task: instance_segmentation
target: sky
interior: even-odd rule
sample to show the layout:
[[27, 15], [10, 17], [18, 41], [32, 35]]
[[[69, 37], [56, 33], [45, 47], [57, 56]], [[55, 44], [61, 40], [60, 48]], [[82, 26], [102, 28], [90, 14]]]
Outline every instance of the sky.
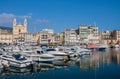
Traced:
[[28, 26], [27, 27], [29, 32], [39, 32], [43, 29], [52, 29], [57, 33], [65, 31], [65, 29], [69, 28], [70, 29], [77, 29], [81, 24], [94, 25], [98, 26], [99, 30], [99, 31], [110, 30], [120, 29], [120, 0], [0, 0], [0, 26], [12, 27], [13, 18], [15, 18], [17, 19], [17, 23], [19, 23], [23, 24], [24, 18], [27, 18], [28, 24]]

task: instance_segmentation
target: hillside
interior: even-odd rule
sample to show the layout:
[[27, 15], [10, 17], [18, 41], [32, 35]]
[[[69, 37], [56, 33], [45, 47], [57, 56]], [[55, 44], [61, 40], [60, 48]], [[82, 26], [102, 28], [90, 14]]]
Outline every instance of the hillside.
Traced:
[[4, 30], [8, 30], [12, 32], [13, 28], [12, 27], [0, 26], [0, 29]]

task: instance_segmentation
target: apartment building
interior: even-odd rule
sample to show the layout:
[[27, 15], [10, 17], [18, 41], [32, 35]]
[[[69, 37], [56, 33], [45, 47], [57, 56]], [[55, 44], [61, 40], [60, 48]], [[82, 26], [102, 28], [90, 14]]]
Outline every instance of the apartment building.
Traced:
[[76, 29], [66, 29], [65, 32], [65, 44], [68, 45], [75, 45], [79, 43], [79, 40], [77, 36], [78, 34]]
[[91, 43], [98, 44], [99, 42], [99, 38], [98, 27], [94, 26], [84, 25], [80, 25], [79, 27], [79, 31], [80, 43]]

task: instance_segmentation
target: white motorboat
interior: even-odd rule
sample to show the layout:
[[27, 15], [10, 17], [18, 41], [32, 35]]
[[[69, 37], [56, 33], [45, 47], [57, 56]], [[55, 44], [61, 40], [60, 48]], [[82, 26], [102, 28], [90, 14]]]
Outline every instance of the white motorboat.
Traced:
[[80, 54], [81, 53], [77, 52], [77, 48], [72, 48], [74, 47], [70, 48], [68, 48], [68, 47], [64, 49], [64, 52], [68, 54], [70, 56], [70, 60], [74, 60], [80, 56]]
[[14, 46], [12, 49], [12, 52], [20, 52], [21, 51], [18, 46]]
[[[77, 56], [78, 57], [84, 55], [89, 55], [91, 51], [91, 50], [84, 48], [76, 47], [72, 47], [74, 48], [71, 48], [72, 55], [70, 56], [76, 57]], [[69, 53], [70, 53], [70, 52], [69, 51]]]
[[33, 62], [46, 63], [52, 63], [54, 59], [54, 55], [42, 53], [39, 52], [39, 54], [37, 53], [27, 53], [26, 55], [29, 59], [35, 61]]
[[77, 49], [76, 53], [77, 52], [81, 53], [80, 54], [80, 56], [85, 55], [90, 55], [91, 51], [91, 50], [83, 48], [79, 48], [81, 49]]
[[6, 55], [2, 55], [0, 56], [1, 62], [3, 65], [11, 67], [19, 68], [23, 68], [30, 67], [32, 61], [28, 59], [27, 58], [22, 56], [23, 55], [17, 54], [13, 56]]
[[120, 44], [119, 46], [118, 44], [113, 47], [118, 48], [120, 47]]
[[57, 51], [56, 49], [52, 48], [48, 48], [47, 50], [46, 48], [46, 53], [51, 54], [55, 56], [55, 60], [64, 60], [66, 57], [67, 59], [69, 55], [63, 52]]
[[33, 52], [31, 53], [36, 52], [30, 49], [25, 49], [20, 52], [26, 53]]

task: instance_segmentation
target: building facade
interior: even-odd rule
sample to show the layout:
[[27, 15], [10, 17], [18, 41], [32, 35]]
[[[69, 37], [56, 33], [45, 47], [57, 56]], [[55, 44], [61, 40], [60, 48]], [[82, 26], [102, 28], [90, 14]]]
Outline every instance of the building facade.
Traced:
[[43, 29], [40, 33], [40, 41], [39, 39], [40, 42], [38, 43], [43, 44], [47, 44], [53, 42], [53, 34], [54, 34], [53, 30], [49, 29]]
[[101, 33], [101, 37], [102, 43], [107, 44], [120, 44], [120, 30], [115, 30], [111, 31], [105, 31]]
[[99, 38], [98, 27], [94, 26], [82, 25], [79, 26], [79, 31], [80, 43], [91, 43], [98, 44], [99, 42]]
[[39, 37], [39, 33], [21, 33], [20, 32], [19, 37], [18, 43], [21, 44], [36, 45], [38, 44]]
[[54, 31], [51, 29], [43, 29], [39, 32], [41, 33], [28, 33], [27, 30], [27, 20], [25, 17], [23, 24], [17, 23], [17, 21], [15, 18], [13, 21], [13, 27], [12, 31], [0, 29], [0, 43], [16, 43], [23, 44], [27, 43], [38, 44], [47, 44], [54, 43], [58, 44], [73, 45], [79, 45], [84, 43], [86, 44], [90, 43], [97, 44], [101, 43], [108, 44], [120, 44], [120, 30], [107, 31], [101, 32], [99, 34], [98, 30], [98, 27], [96, 26], [85, 25], [81, 25], [77, 28], [79, 29], [67, 29], [63, 32], [62, 33], [54, 34]]
[[111, 40], [113, 40], [112, 36], [112, 32], [110, 31], [103, 31], [105, 32], [100, 32], [100, 37], [101, 35], [100, 40], [100, 42], [104, 44], [110, 44], [111, 42]]
[[113, 30], [113, 36], [116, 40], [120, 40], [120, 30]]
[[4, 27], [6, 28], [3, 29], [2, 27], [0, 30], [0, 43], [3, 44], [11, 44], [13, 40], [12, 32], [11, 28]]
[[60, 37], [60, 44], [64, 44], [65, 42], [65, 34], [66, 33], [63, 32], [59, 33]]
[[0, 43], [5, 44], [6, 43], [7, 44], [11, 44], [12, 42], [13, 37], [12, 34], [0, 34]]
[[13, 42], [17, 43], [19, 40], [19, 34], [23, 33], [27, 33], [27, 19], [25, 17], [24, 21], [24, 24], [23, 25], [19, 23], [18, 25], [17, 22], [15, 18], [14, 17], [13, 24]]
[[65, 32], [65, 44], [68, 45], [77, 45], [75, 44], [79, 43], [79, 41], [77, 35], [78, 35], [76, 30], [74, 29], [66, 29]]

